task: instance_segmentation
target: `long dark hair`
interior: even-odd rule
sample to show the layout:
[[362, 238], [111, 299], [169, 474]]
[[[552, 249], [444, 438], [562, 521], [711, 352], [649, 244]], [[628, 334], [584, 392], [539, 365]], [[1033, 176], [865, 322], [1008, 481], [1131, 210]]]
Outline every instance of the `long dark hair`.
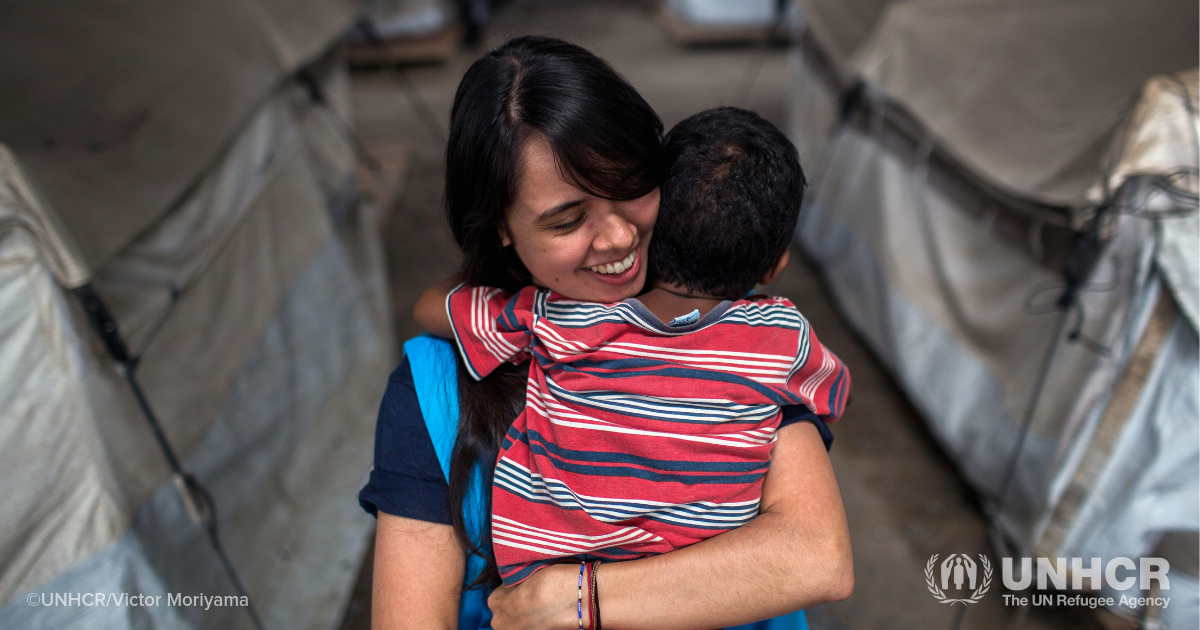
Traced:
[[[445, 202], [449, 227], [463, 254], [462, 272], [465, 282], [515, 291], [531, 283], [530, 275], [511, 247], [502, 247], [499, 232], [517, 192], [522, 148], [528, 138], [539, 133], [549, 142], [563, 178], [592, 195], [613, 200], [635, 199], [651, 192], [663, 181], [662, 123], [647, 102], [606, 62], [580, 47], [554, 38], [528, 36], [512, 39], [479, 59], [466, 72], [455, 94], [446, 154]], [[468, 376], [460, 360], [458, 373], [461, 416], [450, 468], [449, 512], [457, 537], [468, 552], [485, 557], [487, 567], [471, 587], [501, 583], [490, 542], [490, 527], [485, 527], [483, 543], [476, 547], [467, 534], [462, 509], [473, 468], [478, 461], [484, 470], [486, 509], [490, 523], [490, 485], [499, 448], [510, 425], [524, 408], [528, 364], [502, 367], [478, 383]]]

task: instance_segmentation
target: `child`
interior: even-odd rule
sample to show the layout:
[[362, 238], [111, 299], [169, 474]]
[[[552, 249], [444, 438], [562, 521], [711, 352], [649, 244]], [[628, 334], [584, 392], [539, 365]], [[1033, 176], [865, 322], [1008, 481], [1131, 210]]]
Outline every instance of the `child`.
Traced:
[[510, 296], [497, 289], [460, 285], [449, 292], [432, 288], [421, 300], [445, 300], [445, 311], [417, 306], [418, 320], [431, 332], [453, 334], [471, 377], [482, 379], [503, 362], [531, 359], [526, 407], [510, 428], [499, 456], [493, 481], [492, 543], [504, 584], [517, 584], [542, 566], [568, 558], [622, 560], [675, 550], [749, 522], [758, 512], [762, 483], [784, 406], [801, 405], [831, 423], [841, 415], [850, 387], [848, 371], [834, 354], [823, 347], [794, 305], [782, 298], [747, 295], [757, 283], [770, 284], [786, 264], [805, 182], [795, 148], [774, 126], [751, 112], [729, 107], [699, 113], [678, 124], [664, 139], [670, 165], [649, 255], [654, 275], [645, 294], [613, 304], [584, 303], [530, 286]]

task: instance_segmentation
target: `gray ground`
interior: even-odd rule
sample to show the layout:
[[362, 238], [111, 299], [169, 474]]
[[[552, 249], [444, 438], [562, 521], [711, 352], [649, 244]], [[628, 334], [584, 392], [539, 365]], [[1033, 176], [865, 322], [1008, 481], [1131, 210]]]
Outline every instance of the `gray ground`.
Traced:
[[[738, 47], [684, 49], [670, 42], [645, 2], [525, 0], [506, 4], [492, 23], [483, 49], [463, 51], [447, 65], [405, 69], [409, 87], [392, 72], [357, 72], [352, 80], [356, 126], [364, 141], [394, 169], [403, 166], [403, 191], [385, 226], [398, 340], [420, 333], [410, 316], [411, 306], [423, 289], [455, 270], [458, 258], [440, 215], [443, 144], [453, 92], [463, 71], [478, 55], [512, 35], [535, 33], [559, 36], [584, 46], [606, 59], [633, 82], [669, 127], [689, 114], [720, 104], [751, 108], [783, 128], [788, 77], [785, 51]], [[840, 318], [814, 270], [795, 254], [789, 267], [769, 292], [789, 297], [803, 310], [824, 343], [843, 357], [854, 377], [854, 403], [833, 430], [837, 439], [831, 455], [845, 503], [854, 545], [856, 588], [850, 600], [809, 610], [812, 628], [913, 629], [948, 629], [961, 607], [938, 603], [925, 587], [924, 567], [931, 555], [976, 551], [983, 531], [983, 518], [969, 491], [886, 371]], [[968, 608], [961, 627], [974, 630], [1008, 628], [1102, 628], [1101, 620], [1084, 610], [1044, 608], [1022, 611], [1002, 605], [998, 566], [990, 594]], [[369, 624], [370, 564], [368, 560], [343, 627], [366, 628]], [[412, 90], [428, 108], [433, 120], [423, 122]]]

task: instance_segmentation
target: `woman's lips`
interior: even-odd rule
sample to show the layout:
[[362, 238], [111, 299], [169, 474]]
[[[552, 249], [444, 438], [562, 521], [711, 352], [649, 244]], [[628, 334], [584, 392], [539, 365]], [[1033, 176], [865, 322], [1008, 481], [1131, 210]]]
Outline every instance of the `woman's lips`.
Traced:
[[590, 268], [584, 268], [584, 271], [592, 277], [604, 283], [612, 285], [621, 285], [632, 281], [637, 275], [640, 268], [641, 256], [636, 250], [632, 253], [633, 259], [631, 263], [623, 272], [617, 273], [600, 273]]

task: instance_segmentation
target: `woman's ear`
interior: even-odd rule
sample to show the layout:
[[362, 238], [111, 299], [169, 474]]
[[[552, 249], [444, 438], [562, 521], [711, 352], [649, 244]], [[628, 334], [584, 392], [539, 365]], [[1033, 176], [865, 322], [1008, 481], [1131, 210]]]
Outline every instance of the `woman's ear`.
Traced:
[[790, 258], [790, 250], [785, 250], [778, 260], [773, 268], [759, 280], [759, 284], [764, 285], [768, 285], [774, 282], [786, 266]]
[[509, 235], [505, 226], [502, 224], [497, 227], [502, 245], [502, 247], [507, 247], [511, 245], [512, 241]]

